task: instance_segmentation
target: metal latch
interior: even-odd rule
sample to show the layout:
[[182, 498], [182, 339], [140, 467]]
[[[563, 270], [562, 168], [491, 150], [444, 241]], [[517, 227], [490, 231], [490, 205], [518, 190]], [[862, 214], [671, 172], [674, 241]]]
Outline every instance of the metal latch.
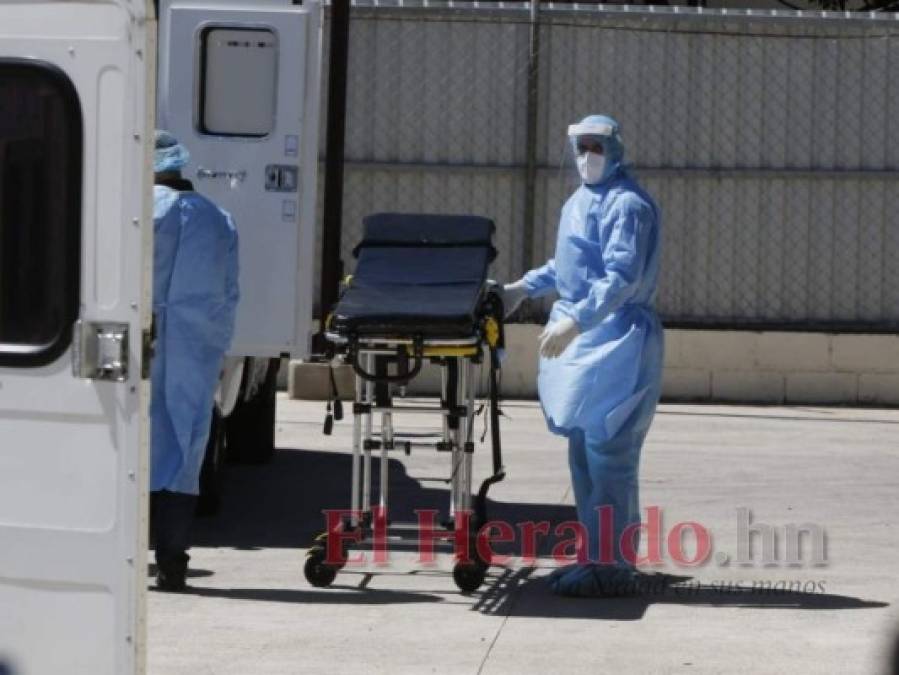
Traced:
[[80, 320], [76, 323], [73, 359], [73, 370], [76, 377], [88, 379], [123, 382], [128, 376], [129, 325], [124, 323], [109, 323], [89, 322]]
[[273, 165], [266, 165], [265, 172], [265, 190], [277, 192], [296, 192], [298, 188], [298, 167], [293, 165]]

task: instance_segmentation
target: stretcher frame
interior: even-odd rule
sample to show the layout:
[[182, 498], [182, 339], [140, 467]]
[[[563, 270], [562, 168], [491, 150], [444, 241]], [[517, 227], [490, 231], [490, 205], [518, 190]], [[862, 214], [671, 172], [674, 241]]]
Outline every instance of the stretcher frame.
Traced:
[[[447, 516], [429, 536], [452, 546], [455, 558], [452, 577], [462, 592], [473, 592], [484, 582], [489, 564], [477, 551], [476, 538], [479, 528], [487, 522], [486, 499], [489, 487], [505, 478], [500, 446], [497, 372], [499, 365], [497, 350], [502, 344], [502, 304], [498, 293], [485, 293], [485, 305], [488, 309], [475, 335], [467, 338], [424, 338], [412, 335], [388, 337], [360, 336], [326, 332], [326, 337], [353, 367], [355, 372], [355, 390], [353, 406], [352, 461], [349, 516], [341, 524], [343, 533], [353, 533], [355, 547], [384, 546], [387, 542], [377, 540], [376, 525], [385, 533], [402, 536], [419, 532], [418, 523], [376, 523], [377, 517], [386, 517], [389, 501], [389, 453], [400, 450], [409, 455], [413, 448], [431, 448], [450, 455], [450, 468]], [[476, 494], [472, 491], [478, 373], [488, 358], [490, 393], [490, 424], [494, 472], [484, 480]], [[396, 403], [390, 391], [390, 385], [405, 384], [418, 375], [425, 360], [437, 365], [441, 373], [441, 397], [433, 405]], [[345, 562], [350, 546], [341, 551], [342, 564], [328, 559], [328, 538], [336, 533], [326, 532], [319, 536], [308, 554], [304, 574], [314, 586], [329, 586]], [[395, 428], [394, 418], [396, 414], [440, 416], [441, 420], [438, 443], [425, 443], [405, 436]], [[377, 451], [380, 463], [377, 505], [373, 502], [372, 459]], [[389, 376], [386, 371], [388, 359], [397, 364], [398, 374]], [[400, 368], [405, 356], [414, 359], [412, 367]]]

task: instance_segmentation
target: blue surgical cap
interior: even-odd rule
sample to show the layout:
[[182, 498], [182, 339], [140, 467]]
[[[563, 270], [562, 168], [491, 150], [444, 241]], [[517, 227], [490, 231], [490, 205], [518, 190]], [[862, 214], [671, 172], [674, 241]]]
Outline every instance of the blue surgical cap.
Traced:
[[177, 171], [184, 167], [190, 161], [190, 154], [186, 148], [178, 142], [174, 135], [167, 131], [163, 130], [155, 130], [154, 172], [159, 173]]

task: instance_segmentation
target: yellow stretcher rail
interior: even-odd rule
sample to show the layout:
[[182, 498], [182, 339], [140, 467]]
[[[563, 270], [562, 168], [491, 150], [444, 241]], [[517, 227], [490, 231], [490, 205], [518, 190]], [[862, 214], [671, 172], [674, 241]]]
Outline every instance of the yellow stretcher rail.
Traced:
[[[422, 357], [465, 357], [477, 355], [478, 351], [477, 346], [424, 346], [422, 353]], [[414, 356], [413, 346], [407, 345], [406, 349], [409, 356]]]

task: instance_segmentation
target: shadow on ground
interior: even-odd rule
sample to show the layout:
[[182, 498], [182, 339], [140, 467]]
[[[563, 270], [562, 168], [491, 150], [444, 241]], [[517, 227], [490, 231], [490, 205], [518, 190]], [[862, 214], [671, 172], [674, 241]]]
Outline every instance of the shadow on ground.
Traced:
[[[187, 570], [187, 578], [190, 579], [209, 577], [214, 575], [214, 571], [191, 567]], [[149, 577], [155, 577], [158, 570], [156, 563], [150, 563], [148, 566], [148, 571], [147, 573]]]
[[794, 592], [767, 587], [742, 587], [711, 585], [697, 582], [688, 577], [659, 574], [644, 574], [638, 584], [640, 589], [631, 597], [604, 598], [600, 601], [595, 599], [559, 597], [553, 594], [545, 576], [537, 576], [535, 568], [523, 568], [515, 570], [507, 569], [492, 576], [474, 604], [473, 609], [486, 614], [517, 617], [621, 620], [640, 620], [651, 605], [672, 604], [714, 608], [718, 607], [758, 609], [829, 610], [873, 609], [887, 607], [887, 603], [834, 594]]
[[[306, 604], [331, 604], [362, 605], [415, 604], [441, 602], [444, 598], [424, 592], [410, 592], [379, 589], [359, 589], [358, 587], [335, 584], [327, 589], [319, 590], [308, 589], [214, 588], [189, 586], [178, 594], [235, 600]], [[154, 586], [148, 590], [156, 590]]]
[[[325, 525], [322, 509], [348, 507], [352, 457], [347, 453], [283, 449], [277, 452], [271, 464], [260, 466], [231, 466], [225, 475], [223, 509], [218, 516], [197, 520], [194, 541], [198, 547], [230, 547], [246, 550], [269, 548], [306, 548]], [[693, 582], [690, 578], [667, 575], [645, 575], [643, 588], [634, 597], [606, 598], [600, 602], [559, 597], [552, 593], [542, 571], [531, 567], [509, 569], [493, 567], [485, 585], [471, 597], [474, 610], [488, 614], [528, 617], [639, 620], [652, 604], [677, 604], [701, 607], [741, 607], [757, 609], [834, 610], [882, 608], [888, 604], [835, 594], [794, 592], [772, 588], [747, 588], [721, 587]], [[234, 589], [190, 588], [187, 593], [209, 597], [274, 602], [370, 605], [437, 602], [445, 599], [428, 592], [404, 592], [367, 588], [368, 581], [383, 574], [373, 573], [357, 586], [342, 584], [340, 578], [331, 588], [322, 590]], [[391, 518], [400, 521], [414, 520], [416, 509], [436, 509], [445, 516], [448, 498], [445, 484], [410, 477], [401, 461], [389, 460]], [[574, 507], [555, 504], [488, 502], [488, 517], [512, 523], [549, 521], [551, 530], [559, 523], [575, 519]], [[552, 536], [538, 538], [537, 556], [548, 557], [559, 541]], [[494, 546], [494, 552], [520, 556], [521, 550], [517, 542]], [[378, 461], [372, 461], [373, 485], [378, 485]]]
[[[217, 516], [198, 519], [194, 529], [194, 545], [202, 547], [228, 547], [250, 550], [260, 548], [306, 548], [314, 536], [325, 529], [323, 510], [349, 508], [350, 501], [351, 457], [349, 453], [284, 449], [277, 451], [271, 463], [260, 466], [229, 465], [224, 477], [222, 510]], [[389, 459], [390, 518], [397, 522], [416, 521], [415, 510], [432, 509], [439, 511], [438, 522], [447, 516], [448, 488], [443, 480], [409, 477], [403, 463], [395, 459]], [[488, 516], [492, 519], [501, 519], [514, 524], [527, 521], [548, 521], [553, 525], [576, 518], [573, 507], [554, 504], [488, 502]], [[556, 541], [551, 538], [540, 538], [538, 555], [548, 555]], [[372, 460], [372, 484], [377, 487], [379, 479], [379, 461]], [[497, 553], [514, 553], [516, 548], [512, 543], [508, 548], [496, 547]]]

